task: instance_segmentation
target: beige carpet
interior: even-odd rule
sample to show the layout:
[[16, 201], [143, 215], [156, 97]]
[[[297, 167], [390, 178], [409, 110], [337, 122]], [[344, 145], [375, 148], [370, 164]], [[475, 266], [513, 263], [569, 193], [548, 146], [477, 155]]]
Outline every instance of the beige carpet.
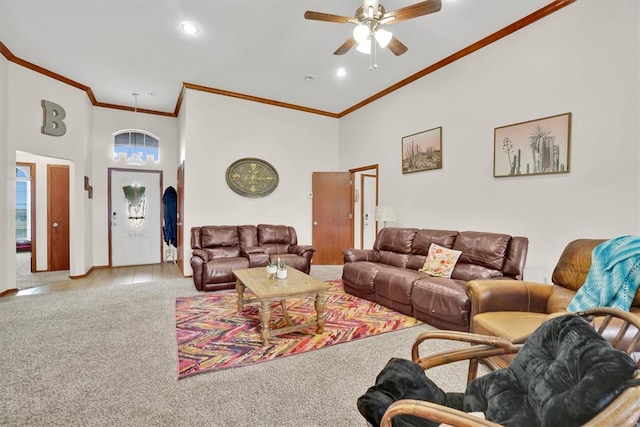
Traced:
[[66, 270], [49, 272], [43, 272], [31, 273], [31, 252], [16, 252], [16, 289], [21, 290], [28, 289], [34, 287], [42, 286], [66, 280], [70, 280], [69, 277], [70, 271]]
[[[69, 425], [86, 426], [347, 426], [366, 426], [357, 409], [355, 400], [374, 383], [376, 376], [391, 357], [410, 358], [410, 346], [420, 331], [433, 329], [428, 324], [256, 365], [199, 375], [178, 381], [174, 310], [176, 297], [197, 294], [191, 279], [177, 279], [164, 282], [79, 289], [49, 294], [4, 297], [0, 299], [0, 367], [2, 374], [0, 425], [15, 426]], [[453, 369], [430, 370], [430, 377], [449, 391], [464, 390], [466, 367], [462, 365]], [[454, 345], [447, 343], [432, 343], [431, 351], [440, 351]]]

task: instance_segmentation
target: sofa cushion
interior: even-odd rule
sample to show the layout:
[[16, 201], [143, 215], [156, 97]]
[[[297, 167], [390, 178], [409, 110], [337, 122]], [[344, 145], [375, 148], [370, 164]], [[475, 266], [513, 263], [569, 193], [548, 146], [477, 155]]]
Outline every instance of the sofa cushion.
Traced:
[[431, 244], [436, 244], [443, 247], [451, 249], [453, 247], [458, 231], [442, 230], [422, 229], [418, 230], [413, 240], [412, 250], [412, 254], [419, 255], [428, 255]]
[[415, 281], [426, 276], [416, 271], [402, 268], [385, 267], [381, 269], [377, 274], [374, 281], [376, 295], [383, 297], [385, 299], [407, 305], [411, 304], [411, 298], [412, 288]]
[[463, 251], [458, 262], [461, 263], [475, 264], [496, 270], [502, 270], [509, 243], [511, 237], [505, 234], [489, 233], [469, 231], [459, 233], [454, 244], [453, 249]]
[[382, 229], [379, 233], [374, 245], [373, 249], [383, 251], [394, 252], [400, 254], [410, 254], [411, 252], [413, 240], [415, 235], [418, 230], [414, 228], [396, 228], [388, 227]]
[[502, 273], [500, 270], [496, 270], [481, 266], [473, 264], [462, 263], [458, 262], [455, 266], [451, 276], [452, 278], [467, 281], [477, 279], [486, 279], [498, 277], [502, 277]]
[[225, 258], [210, 260], [205, 265], [203, 273], [203, 279], [205, 284], [213, 283], [234, 282], [237, 280], [232, 270], [249, 268], [249, 262], [247, 258], [243, 257], [233, 257], [231, 258]]
[[258, 240], [260, 245], [265, 244], [291, 244], [291, 238], [289, 232], [288, 227], [284, 225], [274, 225], [260, 224], [257, 226], [258, 232]]
[[438, 277], [450, 277], [456, 263], [462, 252], [442, 247], [442, 246], [432, 243], [421, 271], [431, 276]]
[[201, 228], [200, 234], [201, 244], [202, 248], [207, 248], [239, 246], [239, 241], [236, 226], [207, 226]]
[[379, 251], [379, 262], [383, 264], [403, 268], [407, 268], [407, 264], [409, 259], [411, 255], [399, 253], [388, 251]]

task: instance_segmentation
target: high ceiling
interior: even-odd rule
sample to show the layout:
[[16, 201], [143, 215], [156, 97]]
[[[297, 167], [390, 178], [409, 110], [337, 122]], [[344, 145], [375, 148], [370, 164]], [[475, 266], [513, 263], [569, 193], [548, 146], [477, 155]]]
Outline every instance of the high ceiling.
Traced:
[[[388, 49], [378, 50], [376, 70], [369, 71], [370, 57], [353, 49], [341, 57], [332, 54], [351, 34], [353, 25], [304, 20], [304, 12], [309, 10], [353, 17], [362, 0], [0, 0], [0, 40], [12, 55], [90, 88], [99, 103], [133, 107], [135, 103], [134, 93], [139, 93], [138, 108], [171, 113], [175, 111], [183, 82], [338, 114], [449, 56], [550, 4], [553, 0], [443, 0], [440, 12], [397, 23], [388, 27], [409, 49], [404, 55], [395, 57]], [[387, 0], [382, 2], [388, 12], [413, 4], [415, 0]], [[182, 21], [191, 21], [201, 29], [198, 34], [190, 36], [180, 31]], [[346, 77], [340, 78], [335, 75], [339, 67], [345, 67]]]

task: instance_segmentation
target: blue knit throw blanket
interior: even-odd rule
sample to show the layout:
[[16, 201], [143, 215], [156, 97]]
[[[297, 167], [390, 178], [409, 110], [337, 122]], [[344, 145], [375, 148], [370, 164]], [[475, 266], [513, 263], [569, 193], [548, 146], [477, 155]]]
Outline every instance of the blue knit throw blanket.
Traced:
[[629, 311], [633, 299], [640, 283], [640, 237], [634, 236], [620, 236], [597, 245], [594, 249], [592, 255], [592, 263], [584, 284], [578, 291], [566, 309], [572, 312], [581, 311], [596, 307], [611, 307]]

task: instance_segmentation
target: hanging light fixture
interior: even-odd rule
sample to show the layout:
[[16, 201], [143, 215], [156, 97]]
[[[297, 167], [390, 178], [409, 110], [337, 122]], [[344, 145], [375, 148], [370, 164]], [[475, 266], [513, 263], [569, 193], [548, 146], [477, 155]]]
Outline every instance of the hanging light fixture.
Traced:
[[[138, 145], [138, 138], [140, 133], [137, 127], [137, 113], [139, 93], [134, 92], [132, 95], [134, 98], [134, 115], [135, 129], [129, 132], [129, 147], [133, 147], [137, 149]], [[141, 165], [145, 163], [140, 153], [136, 151], [137, 152], [131, 152], [127, 162], [130, 164], [139, 164]], [[133, 139], [133, 145], [132, 142], [132, 137]]]
[[392, 33], [381, 28], [381, 22], [380, 18], [384, 15], [384, 9], [377, 0], [365, 0], [362, 8], [360, 9], [361, 13], [358, 18], [360, 22], [353, 30], [353, 39], [357, 42], [356, 50], [362, 53], [370, 55], [370, 71], [377, 67], [377, 53], [376, 44], [382, 48], [387, 47], [393, 37]]

